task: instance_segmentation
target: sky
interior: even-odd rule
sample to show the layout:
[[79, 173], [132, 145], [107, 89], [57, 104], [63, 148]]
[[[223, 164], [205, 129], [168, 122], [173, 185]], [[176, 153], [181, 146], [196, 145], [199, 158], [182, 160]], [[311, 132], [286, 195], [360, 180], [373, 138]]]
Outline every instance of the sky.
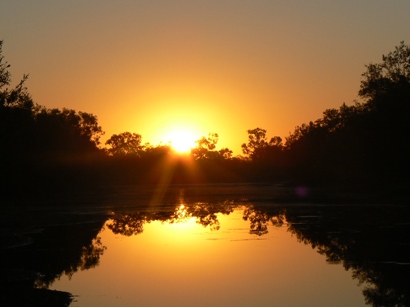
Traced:
[[349, 105], [360, 99], [357, 94], [366, 64], [381, 62], [382, 56], [393, 50], [402, 41], [410, 45], [410, 1], [404, 0], [336, 0], [284, 1], [214, 0], [149, 0], [145, 1], [71, 0], [0, 0], [0, 40], [4, 40], [2, 53], [9, 64], [14, 84], [18, 83], [24, 74], [29, 74], [27, 87], [35, 102], [48, 108], [68, 108], [95, 114], [105, 133], [103, 143], [112, 135], [127, 131], [142, 134], [142, 141], [157, 145], [161, 142], [167, 142], [170, 134], [176, 129], [187, 131], [198, 139], [212, 131], [219, 134], [218, 148], [227, 147], [234, 151], [234, 155], [241, 154], [241, 144], [247, 142], [247, 130], [259, 127], [267, 130], [267, 137], [279, 136], [285, 139], [297, 126], [320, 118], [324, 110], [338, 107], [344, 102]]

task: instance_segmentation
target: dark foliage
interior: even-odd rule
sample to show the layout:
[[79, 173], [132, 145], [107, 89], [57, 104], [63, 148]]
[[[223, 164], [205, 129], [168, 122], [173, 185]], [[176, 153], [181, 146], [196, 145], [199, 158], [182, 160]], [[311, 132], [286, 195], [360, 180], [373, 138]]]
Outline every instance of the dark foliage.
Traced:
[[1, 53], [2, 41], [0, 47], [0, 141], [2, 145], [0, 153], [1, 187], [4, 194], [30, 197], [40, 194], [48, 195], [61, 192], [85, 191], [102, 185], [148, 183], [260, 182], [273, 181], [283, 181], [302, 182], [308, 185], [364, 185], [375, 188], [384, 185], [405, 187], [409, 180], [409, 166], [406, 159], [410, 156], [409, 136], [410, 125], [407, 119], [410, 109], [410, 48], [402, 42], [394, 51], [383, 57], [382, 63], [367, 65], [360, 88], [359, 95], [366, 101], [351, 106], [344, 104], [338, 109], [324, 110], [322, 118], [299, 126], [286, 139], [285, 144], [278, 135], [268, 139], [266, 130], [261, 128], [248, 130], [248, 143], [242, 144], [243, 156], [233, 157], [230, 149], [215, 150], [219, 137], [215, 132], [201, 138], [189, 156], [177, 156], [169, 145], [142, 144], [141, 134], [126, 132], [112, 135], [106, 143], [107, 148], [100, 148], [100, 138], [103, 133], [94, 114], [65, 109], [48, 109], [34, 103], [25, 86], [26, 75], [15, 87], [10, 87], [11, 75]]
[[343, 104], [339, 109], [330, 109], [325, 111], [321, 119], [296, 127], [295, 132], [287, 138], [286, 149], [294, 174], [301, 177], [327, 181], [350, 183], [365, 183], [381, 185], [387, 184], [394, 185], [400, 184], [404, 185], [409, 182], [409, 168], [407, 160], [410, 155], [410, 124], [407, 119], [410, 109], [410, 48], [402, 43], [394, 51], [383, 57], [382, 63], [368, 65], [358, 94], [367, 101], [350, 106]]

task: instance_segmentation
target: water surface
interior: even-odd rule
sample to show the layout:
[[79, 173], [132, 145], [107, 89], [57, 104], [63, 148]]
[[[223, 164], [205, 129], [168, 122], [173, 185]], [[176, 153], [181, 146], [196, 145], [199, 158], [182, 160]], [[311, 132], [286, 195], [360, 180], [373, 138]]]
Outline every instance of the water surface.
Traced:
[[[237, 206], [227, 205], [224, 213], [212, 212], [214, 216], [201, 223], [200, 217], [192, 216], [195, 209], [190, 213], [185, 205], [177, 205], [167, 219], [146, 219], [149, 213], [142, 214], [137, 212], [118, 215], [107, 221], [99, 233], [100, 243], [106, 248], [101, 256], [98, 268], [80, 271], [70, 276], [64, 275], [52, 285], [52, 289], [67, 291], [77, 295], [73, 306], [287, 306], [365, 306], [362, 288], [341, 265], [327, 263], [324, 257], [309, 245], [300, 243], [290, 231], [284, 215], [279, 222], [277, 217], [265, 215], [254, 210], [253, 206]], [[169, 208], [161, 208], [166, 212], [171, 212]], [[204, 210], [207, 204], [199, 204]]]
[[209, 186], [174, 186], [164, 190], [128, 187], [113, 196], [101, 195], [98, 201], [92, 198], [36, 204], [26, 206], [5, 208], [0, 225], [2, 258], [0, 271], [1, 293], [0, 302], [21, 306], [39, 298], [50, 306], [50, 300], [60, 299], [54, 295], [63, 293], [45, 290], [54, 289], [74, 294], [73, 306], [364, 306], [409, 306], [410, 283], [408, 277], [410, 273], [409, 206], [404, 205], [357, 203], [317, 203], [304, 201], [296, 191], [293, 197], [289, 188], [280, 188], [276, 185], [213, 185]]

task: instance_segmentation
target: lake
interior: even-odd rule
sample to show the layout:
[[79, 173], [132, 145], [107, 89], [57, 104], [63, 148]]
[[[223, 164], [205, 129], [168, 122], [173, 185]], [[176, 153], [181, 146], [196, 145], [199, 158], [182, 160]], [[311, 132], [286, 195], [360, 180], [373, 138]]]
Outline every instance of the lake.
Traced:
[[[91, 200], [83, 199], [75, 203], [57, 206], [53, 204], [10, 210], [8, 222], [3, 223], [4, 253], [3, 269], [36, 273], [35, 284], [37, 288], [68, 292], [75, 296], [70, 306], [364, 306], [407, 306], [409, 299], [409, 277], [410, 259], [408, 250], [409, 206], [386, 204], [313, 203], [291, 197], [285, 202], [282, 196], [291, 193], [288, 188], [267, 184], [261, 185], [175, 186], [164, 189], [126, 187], [116, 194], [98, 201], [91, 206], [86, 205]], [[295, 194], [303, 196], [307, 191], [294, 189]]]

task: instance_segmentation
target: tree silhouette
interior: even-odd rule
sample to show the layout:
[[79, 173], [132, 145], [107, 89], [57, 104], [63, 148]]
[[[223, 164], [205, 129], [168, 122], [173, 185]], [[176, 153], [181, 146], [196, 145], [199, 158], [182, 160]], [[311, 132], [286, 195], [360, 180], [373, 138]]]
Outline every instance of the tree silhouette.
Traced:
[[245, 155], [252, 160], [269, 160], [272, 156], [276, 154], [280, 154], [282, 147], [282, 138], [278, 136], [273, 137], [268, 141], [266, 135], [267, 130], [259, 128], [254, 128], [256, 129], [248, 130], [248, 144], [242, 144], [242, 150]]
[[215, 157], [218, 153], [214, 150], [219, 139], [219, 137], [217, 133], [210, 133], [209, 132], [208, 137], [203, 137], [199, 140], [195, 141], [197, 145], [195, 148], [191, 149], [191, 155], [193, 156], [195, 160], [208, 159]]
[[[410, 48], [402, 42], [393, 52], [383, 56], [381, 64], [368, 64], [361, 83], [359, 94], [365, 101], [349, 106], [344, 103], [340, 108], [324, 110], [322, 118], [296, 127], [283, 144], [281, 137], [277, 136], [268, 139], [266, 130], [258, 127], [248, 130], [248, 142], [241, 145], [244, 156], [232, 158], [232, 150], [225, 148], [215, 150], [219, 137], [215, 132], [196, 141], [197, 146], [191, 150], [190, 168], [195, 170], [197, 177], [188, 176], [187, 164], [171, 152], [169, 146], [142, 144], [140, 134], [128, 132], [113, 135], [106, 141], [104, 150], [99, 149], [100, 139], [103, 133], [94, 114], [68, 109], [49, 109], [34, 103], [25, 86], [27, 75], [14, 87], [10, 87], [11, 79], [8, 63], [4, 59], [0, 41], [0, 140], [2, 147], [0, 154], [0, 165], [3, 176], [1, 187], [7, 191], [11, 185], [39, 190], [48, 184], [66, 186], [76, 182], [93, 182], [97, 178], [105, 178], [106, 183], [157, 182], [164, 171], [172, 169], [174, 182], [182, 182], [263, 181], [283, 180], [310, 181], [314, 184], [334, 183], [353, 184], [366, 182], [370, 185], [389, 181], [394, 185], [409, 181], [410, 165], [406, 162], [410, 152], [410, 128], [407, 117], [410, 112]], [[94, 179], [87, 177], [92, 174]]]
[[141, 144], [141, 139], [142, 139], [141, 135], [134, 133], [126, 132], [121, 133], [112, 135], [106, 142], [106, 145], [110, 146], [107, 151], [111, 155], [134, 155], [139, 156], [144, 147]]
[[2, 52], [3, 42], [4, 41], [0, 40], [0, 110], [5, 107], [18, 107], [23, 108], [27, 110], [31, 110], [33, 108], [34, 104], [31, 97], [28, 92], [25, 83], [28, 78], [28, 75], [24, 75], [21, 81], [13, 88], [8, 88], [11, 82], [11, 74], [8, 69], [10, 66], [7, 61], [4, 60], [4, 57]]
[[362, 184], [375, 185], [404, 186], [409, 180], [410, 169], [407, 162], [407, 158], [410, 154], [410, 144], [409, 140], [410, 128], [407, 117], [410, 111], [410, 47], [402, 43], [387, 55], [383, 55], [381, 63], [367, 65], [360, 88], [359, 95], [367, 101], [361, 103], [357, 102], [351, 106], [344, 104], [338, 109], [328, 109], [323, 112], [323, 117], [313, 122], [296, 127], [294, 132], [286, 139], [286, 155], [293, 174], [297, 177], [321, 183], [340, 182], [349, 185]]
[[361, 97], [373, 100], [389, 91], [394, 90], [403, 86], [408, 86], [410, 79], [410, 47], [404, 44], [403, 40], [398, 47], [397, 45], [394, 51], [382, 56], [382, 62], [374, 65], [373, 63], [366, 65], [367, 70], [361, 75], [365, 78], [361, 82], [359, 94]]
[[101, 156], [99, 148], [99, 140], [103, 132], [98, 123], [97, 117], [92, 114], [68, 109], [50, 109], [34, 103], [25, 85], [28, 76], [24, 75], [21, 81], [14, 87], [10, 87], [11, 81], [11, 75], [8, 70], [9, 66], [2, 54], [2, 41], [0, 41], [0, 142], [2, 146], [0, 153], [0, 188], [4, 195], [17, 195], [21, 197], [37, 194], [55, 193], [61, 188], [69, 188], [75, 185], [80, 192], [80, 186], [86, 183], [89, 188], [98, 176], [91, 170]]
[[268, 132], [264, 129], [258, 128], [246, 131], [248, 132], [248, 144], [245, 144], [245, 143], [241, 145], [243, 153], [247, 156], [251, 158], [257, 149], [263, 148], [268, 146], [268, 143], [266, 137], [266, 132]]
[[[367, 70], [363, 75], [364, 79], [362, 80], [359, 95], [367, 100], [366, 105], [368, 109], [368, 128], [370, 132], [368, 134], [368, 153], [370, 158], [368, 162], [369, 168], [377, 169], [378, 173], [390, 177], [390, 181], [396, 184], [402, 182], [408, 182], [410, 169], [409, 165], [407, 161], [410, 154], [410, 143], [409, 139], [410, 131], [410, 126], [408, 120], [408, 115], [410, 111], [410, 47], [401, 42], [392, 52], [382, 56], [382, 62], [377, 64], [370, 64], [366, 66]], [[380, 180], [380, 175], [376, 177]]]
[[0, 40], [0, 88], [1, 88], [6, 85], [9, 85], [11, 77], [11, 75], [8, 69], [11, 66], [6, 62], [8, 61], [4, 61], [4, 57], [2, 53], [3, 44], [3, 40]]
[[36, 135], [39, 139], [39, 147], [41, 153], [48, 154], [59, 154], [63, 155], [74, 154], [86, 154], [93, 151], [96, 151], [100, 138], [103, 133], [102, 129], [98, 124], [97, 118], [92, 114], [84, 112], [77, 112], [71, 109], [47, 109], [42, 107], [35, 115], [37, 131]]

